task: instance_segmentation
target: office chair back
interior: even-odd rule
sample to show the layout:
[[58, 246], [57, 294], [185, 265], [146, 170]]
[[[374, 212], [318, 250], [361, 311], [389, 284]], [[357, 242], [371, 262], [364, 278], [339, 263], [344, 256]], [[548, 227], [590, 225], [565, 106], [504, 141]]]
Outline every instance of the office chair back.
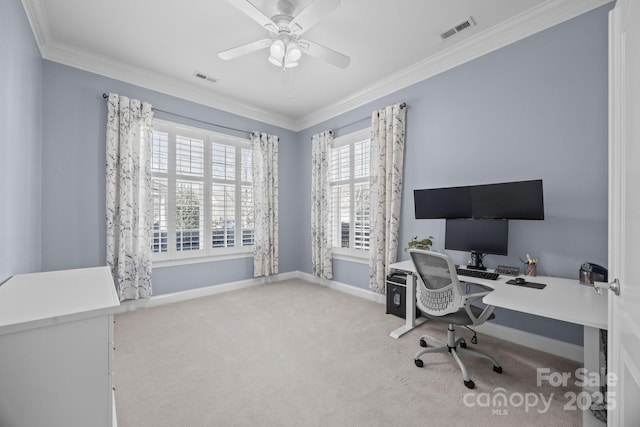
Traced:
[[410, 255], [419, 278], [416, 282], [416, 303], [419, 309], [425, 313], [434, 316], [441, 316], [457, 312], [464, 304], [464, 300], [461, 295], [455, 266], [448, 255], [435, 252], [415, 249], [410, 251]]
[[[410, 255], [418, 276], [416, 283], [416, 306], [432, 320], [448, 323], [446, 343], [435, 337], [428, 335], [421, 336], [420, 341], [421, 350], [414, 356], [415, 365], [422, 368], [424, 364], [420, 356], [429, 353], [442, 353], [447, 352], [451, 354], [461, 369], [464, 385], [471, 390], [475, 385], [458, 353], [483, 358], [491, 361], [495, 372], [502, 373], [502, 368], [493, 357], [480, 352], [468, 349], [464, 337], [456, 338], [454, 325], [469, 326], [479, 325], [492, 318], [494, 307], [487, 304], [484, 309], [473, 305], [472, 302], [481, 299], [491, 291], [486, 291], [462, 295], [460, 289], [455, 266], [448, 255], [435, 252], [419, 250], [411, 250]], [[427, 338], [441, 345], [438, 347], [427, 347]], [[471, 343], [477, 343], [475, 331]]]

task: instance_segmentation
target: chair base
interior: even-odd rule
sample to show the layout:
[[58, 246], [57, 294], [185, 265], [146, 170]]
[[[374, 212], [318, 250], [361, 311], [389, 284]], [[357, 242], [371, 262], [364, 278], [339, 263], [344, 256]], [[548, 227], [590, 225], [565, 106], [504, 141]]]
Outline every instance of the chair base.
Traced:
[[421, 367], [424, 365], [420, 357], [425, 354], [430, 353], [440, 353], [449, 352], [454, 358], [461, 370], [464, 384], [467, 388], [472, 389], [476, 386], [470, 377], [468, 371], [457, 353], [487, 359], [493, 363], [493, 370], [498, 373], [502, 373], [502, 368], [494, 358], [481, 352], [468, 349], [464, 338], [460, 338], [456, 339], [455, 334], [455, 330], [453, 324], [448, 324], [447, 344], [439, 339], [429, 335], [424, 335], [420, 337], [420, 344], [423, 348], [427, 346], [425, 339], [427, 338], [441, 345], [440, 346], [428, 348], [421, 350], [415, 355], [414, 360], [416, 366]]

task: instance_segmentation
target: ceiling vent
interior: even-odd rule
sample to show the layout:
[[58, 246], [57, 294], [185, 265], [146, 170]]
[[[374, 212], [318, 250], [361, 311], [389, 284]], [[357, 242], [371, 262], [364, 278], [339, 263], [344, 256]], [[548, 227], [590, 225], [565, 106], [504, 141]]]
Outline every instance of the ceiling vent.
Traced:
[[475, 22], [472, 17], [468, 17], [463, 21], [448, 29], [440, 35], [443, 40], [448, 38], [458, 33], [475, 25]]
[[212, 83], [215, 83], [216, 81], [214, 78], [210, 77], [205, 74], [198, 71], [195, 71], [194, 75], [195, 77], [203, 80], [208, 81]]

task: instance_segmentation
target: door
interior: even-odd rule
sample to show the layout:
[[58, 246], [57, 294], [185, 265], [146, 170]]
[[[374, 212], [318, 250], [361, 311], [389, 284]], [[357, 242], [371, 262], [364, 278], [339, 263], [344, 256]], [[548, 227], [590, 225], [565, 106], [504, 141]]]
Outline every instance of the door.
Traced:
[[619, 279], [619, 297], [610, 292], [609, 300], [608, 369], [609, 374], [608, 389], [609, 401], [608, 426], [640, 426], [640, 330], [640, 274], [638, 270], [640, 257], [640, 0], [619, 0], [609, 16], [610, 32], [610, 69], [609, 170], [609, 280]]

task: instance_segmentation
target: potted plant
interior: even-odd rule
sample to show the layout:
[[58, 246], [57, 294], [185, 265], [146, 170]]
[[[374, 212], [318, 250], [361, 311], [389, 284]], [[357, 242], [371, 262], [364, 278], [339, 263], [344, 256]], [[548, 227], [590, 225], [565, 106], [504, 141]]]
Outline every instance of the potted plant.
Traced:
[[414, 249], [429, 250], [433, 243], [432, 238], [433, 240], [433, 236], [419, 240], [417, 236], [415, 236], [412, 240], [408, 242], [407, 246], [404, 250], [405, 252], [410, 249]]

